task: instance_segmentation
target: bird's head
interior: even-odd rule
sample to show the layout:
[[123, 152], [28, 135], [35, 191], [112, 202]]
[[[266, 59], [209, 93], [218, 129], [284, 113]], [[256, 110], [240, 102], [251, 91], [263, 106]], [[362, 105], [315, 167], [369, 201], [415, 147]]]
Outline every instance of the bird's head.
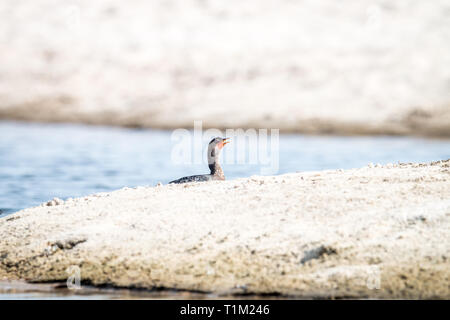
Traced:
[[228, 143], [229, 143], [229, 138], [225, 138], [217, 137], [210, 141], [209, 146], [211, 149], [215, 149], [220, 150]]
[[228, 143], [229, 143], [228, 138], [223, 138], [217, 137], [213, 139], [209, 142], [208, 149], [208, 161], [210, 164], [217, 160], [213, 160], [218, 158], [218, 157], [222, 148]]

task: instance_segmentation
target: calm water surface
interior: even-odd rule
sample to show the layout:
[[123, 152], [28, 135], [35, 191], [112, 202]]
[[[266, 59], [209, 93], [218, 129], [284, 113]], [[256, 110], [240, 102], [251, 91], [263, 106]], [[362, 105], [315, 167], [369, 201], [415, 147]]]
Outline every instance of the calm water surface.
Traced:
[[[154, 185], [158, 182], [166, 183], [182, 176], [209, 172], [205, 164], [189, 165], [176, 165], [171, 160], [171, 153], [175, 142], [171, 141], [171, 131], [147, 130], [62, 124], [36, 124], [12, 122], [0, 122], [0, 216], [28, 207], [37, 205], [55, 197], [64, 199], [127, 187]], [[445, 159], [450, 158], [450, 140], [439, 140], [405, 137], [354, 137], [308, 136], [296, 135], [281, 135], [279, 142], [279, 174], [290, 172], [359, 167], [372, 163], [420, 162]], [[261, 174], [261, 165], [223, 164], [227, 180]], [[228, 150], [234, 147], [232, 143], [226, 147], [223, 157], [225, 163]]]

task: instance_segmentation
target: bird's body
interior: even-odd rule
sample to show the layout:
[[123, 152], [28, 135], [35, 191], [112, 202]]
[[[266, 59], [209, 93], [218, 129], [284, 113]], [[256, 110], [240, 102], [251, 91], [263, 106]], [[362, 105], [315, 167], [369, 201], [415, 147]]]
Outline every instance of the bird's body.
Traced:
[[210, 174], [196, 175], [191, 176], [183, 177], [179, 179], [169, 182], [169, 184], [179, 184], [191, 182], [200, 182], [216, 180], [225, 180], [225, 176], [221, 167], [219, 161], [220, 152], [224, 145], [228, 143], [226, 138], [215, 138], [209, 143], [208, 148], [208, 162], [210, 170]]
[[169, 182], [169, 184], [173, 184], [171, 183], [178, 184], [191, 182], [195, 182], [208, 181], [214, 180], [210, 174], [205, 174], [203, 175], [195, 175], [191, 176], [183, 177], [179, 179]]

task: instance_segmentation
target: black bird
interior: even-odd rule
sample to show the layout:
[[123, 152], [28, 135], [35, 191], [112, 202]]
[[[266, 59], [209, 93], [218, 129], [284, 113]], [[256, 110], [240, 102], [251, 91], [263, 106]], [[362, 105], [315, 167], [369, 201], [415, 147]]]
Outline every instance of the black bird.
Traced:
[[219, 162], [219, 158], [221, 150], [228, 143], [228, 138], [224, 138], [216, 137], [209, 142], [207, 155], [208, 157], [208, 163], [210, 170], [210, 174], [198, 175], [183, 177], [179, 179], [169, 182], [169, 185], [173, 183], [178, 184], [190, 182], [195, 182], [217, 180], [225, 180], [224, 174]]

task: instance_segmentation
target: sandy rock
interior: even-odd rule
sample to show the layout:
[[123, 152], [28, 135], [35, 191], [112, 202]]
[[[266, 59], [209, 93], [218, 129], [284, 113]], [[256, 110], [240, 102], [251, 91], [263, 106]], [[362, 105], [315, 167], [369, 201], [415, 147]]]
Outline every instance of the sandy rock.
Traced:
[[450, 183], [450, 160], [428, 164], [410, 164], [389, 168], [384, 167], [287, 174], [278, 176], [221, 181], [183, 185], [170, 185], [134, 189], [126, 188], [111, 193], [106, 197], [93, 197], [74, 199], [71, 205], [29, 208], [0, 219], [0, 278], [44, 282], [67, 279], [74, 266], [79, 267], [81, 280], [96, 285], [148, 288], [163, 287], [224, 294], [243, 293], [275, 293], [307, 297], [407, 298], [450, 298]]
[[53, 199], [45, 203], [45, 206], [55, 206], [63, 204], [65, 202], [61, 199], [57, 198], [53, 198]]
[[309, 1], [249, 0], [242, 2], [185, 0], [180, 2], [162, 0], [125, 2], [108, 0], [66, 2], [51, 0], [28, 1], [2, 0], [0, 7], [0, 119], [9, 119], [115, 125], [134, 127], [169, 128], [192, 127], [194, 120], [202, 120], [205, 128], [278, 128], [284, 131], [335, 134], [408, 134], [450, 137], [450, 92], [449, 75], [450, 53], [448, 0], [419, 1], [359, 0], [340, 2], [333, 0]]

